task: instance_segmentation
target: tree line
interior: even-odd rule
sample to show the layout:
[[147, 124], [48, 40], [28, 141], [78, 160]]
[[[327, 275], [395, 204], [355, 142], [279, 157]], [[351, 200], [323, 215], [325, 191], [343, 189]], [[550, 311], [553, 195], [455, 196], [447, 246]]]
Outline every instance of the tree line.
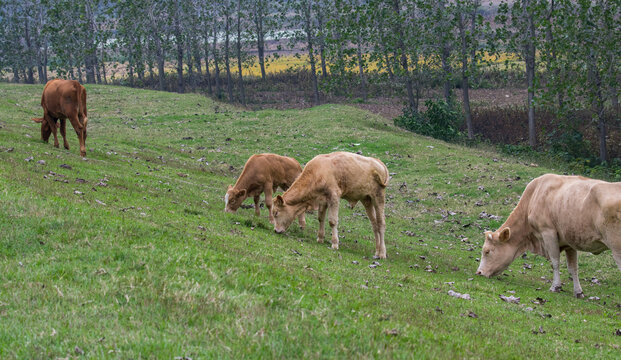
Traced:
[[[621, 2], [605, 0], [501, 0], [492, 7], [481, 0], [218, 0], [211, 1], [185, 0], [0, 0], [0, 70], [17, 82], [46, 82], [50, 75], [75, 79], [88, 83], [109, 83], [111, 66], [125, 65], [129, 85], [148, 80], [160, 89], [179, 92], [200, 88], [220, 98], [247, 103], [244, 75], [250, 65], [258, 64], [261, 79], [266, 79], [267, 48], [304, 53], [307, 62], [314, 103], [319, 103], [323, 92], [345, 92], [354, 87], [364, 100], [369, 96], [370, 81], [385, 81], [401, 91], [411, 112], [418, 112], [422, 92], [432, 86], [437, 86], [447, 102], [455, 100], [455, 87], [461, 88], [461, 103], [469, 138], [473, 137], [469, 91], [473, 80], [492, 65], [500, 72], [518, 71], [526, 80], [530, 146], [536, 146], [536, 109], [544, 105], [561, 115], [580, 109], [590, 109], [600, 134], [600, 158], [606, 161], [606, 123], [604, 113], [608, 108], [618, 109], [618, 83], [621, 67]], [[168, 64], [175, 64], [176, 83], [173, 89], [166, 82]], [[494, 55], [516, 59], [505, 64], [494, 63]]]

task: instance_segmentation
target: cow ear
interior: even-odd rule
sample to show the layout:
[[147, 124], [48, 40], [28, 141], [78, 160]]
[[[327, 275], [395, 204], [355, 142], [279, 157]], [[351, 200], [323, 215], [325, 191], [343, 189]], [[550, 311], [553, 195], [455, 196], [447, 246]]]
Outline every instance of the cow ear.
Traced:
[[233, 190], [233, 186], [232, 185], [228, 185], [227, 191], [231, 190], [232, 188]]
[[246, 189], [241, 189], [243, 190], [240, 190], [236, 196], [238, 197], [242, 197], [246, 195], [247, 192]]
[[500, 242], [504, 242], [508, 241], [511, 235], [510, 228], [506, 227], [500, 232], [499, 236], [499, 240]]
[[278, 195], [275, 200], [276, 205], [282, 206], [283, 204], [284, 206], [284, 200], [281, 195]]

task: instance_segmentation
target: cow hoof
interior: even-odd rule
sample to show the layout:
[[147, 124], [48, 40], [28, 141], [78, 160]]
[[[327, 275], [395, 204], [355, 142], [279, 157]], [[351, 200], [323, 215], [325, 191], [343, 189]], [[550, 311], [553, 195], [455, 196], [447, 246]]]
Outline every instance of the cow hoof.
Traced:
[[373, 259], [386, 259], [386, 255], [385, 254], [381, 254], [379, 255], [375, 255], [374, 254]]
[[323, 243], [324, 241], [324, 239], [322, 238], [317, 238], [317, 242], [319, 243]]
[[339, 249], [339, 245], [338, 244], [334, 244], [334, 242], [331, 247], [333, 250], [337, 250]]
[[554, 286], [554, 285], [550, 287], [550, 291], [553, 292], [557, 292], [557, 293], [561, 291], [561, 286]]
[[575, 297], [580, 299], [585, 297], [586, 296], [582, 293], [584, 292], [579, 292], [581, 293], [577, 293], [576, 292]]

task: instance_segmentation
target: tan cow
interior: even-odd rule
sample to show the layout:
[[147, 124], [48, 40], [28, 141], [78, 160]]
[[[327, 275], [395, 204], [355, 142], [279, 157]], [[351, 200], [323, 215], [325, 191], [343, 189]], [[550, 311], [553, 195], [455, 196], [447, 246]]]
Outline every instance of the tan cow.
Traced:
[[585, 251], [598, 254], [608, 249], [612, 250], [613, 257], [621, 271], [621, 183], [612, 183], [575, 176], [565, 176], [546, 174], [535, 179], [528, 184], [518, 204], [503, 225], [496, 232], [486, 232], [481, 261], [476, 274], [488, 277], [498, 275], [508, 267], [515, 258], [527, 250], [546, 257], [551, 261], [554, 273], [550, 291], [557, 292], [561, 289], [559, 265], [560, 252], [566, 251], [568, 269], [574, 284], [574, 295], [579, 298], [584, 296], [579, 282], [577, 258], [577, 251]]
[[[274, 224], [274, 218], [272, 214], [272, 197], [278, 187], [286, 191], [303, 171], [298, 161], [292, 158], [273, 154], [266, 153], [252, 155], [247, 161], [240, 176], [237, 180], [234, 186], [229, 185], [228, 189], [225, 196], [225, 212], [235, 213], [246, 198], [253, 197], [255, 205], [255, 213], [258, 217], [260, 214], [259, 202], [261, 193], [265, 192], [265, 203], [269, 213], [269, 221]], [[305, 218], [304, 213], [299, 215], [299, 224], [303, 229], [305, 226]]]
[[51, 132], [54, 136], [54, 146], [59, 147], [57, 135], [57, 120], [60, 120], [60, 132], [63, 137], [65, 150], [70, 148], [66, 138], [66, 119], [69, 119], [78, 136], [81, 156], [86, 156], [85, 142], [87, 135], [86, 129], [88, 121], [86, 103], [86, 90], [78, 81], [55, 79], [48, 82], [45, 87], [42, 95], [41, 104], [44, 110], [44, 116], [41, 118], [32, 118], [36, 122], [41, 123], [41, 132], [42, 140], [47, 142]]
[[359, 200], [363, 203], [374, 231], [376, 249], [375, 258], [386, 258], [386, 250], [384, 242], [385, 222], [384, 214], [385, 196], [385, 189], [388, 184], [389, 176], [387, 168], [380, 160], [346, 152], [335, 152], [330, 154], [319, 155], [308, 162], [302, 173], [289, 189], [281, 196], [277, 196], [274, 202], [274, 213], [275, 225], [274, 230], [278, 233], [283, 233], [297, 215], [302, 213], [308, 208], [318, 206], [318, 213], [319, 227], [317, 241], [323, 243], [325, 234], [325, 215], [328, 210], [329, 222], [332, 229], [332, 249], [338, 249], [338, 218], [339, 200], [343, 198], [350, 202], [352, 208]]

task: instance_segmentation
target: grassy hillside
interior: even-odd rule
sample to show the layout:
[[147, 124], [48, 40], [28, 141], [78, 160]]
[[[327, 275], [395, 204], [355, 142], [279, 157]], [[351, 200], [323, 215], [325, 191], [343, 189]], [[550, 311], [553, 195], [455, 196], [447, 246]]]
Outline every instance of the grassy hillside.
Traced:
[[[39, 103], [42, 86], [0, 84], [0, 358], [94, 357], [99, 358], [234, 358], [249, 357], [272, 358], [575, 358], [618, 358], [621, 354], [621, 337], [613, 333], [621, 327], [621, 276], [609, 251], [599, 256], [581, 253], [578, 261], [585, 294], [600, 300], [574, 300], [566, 269], [562, 272], [565, 291], [556, 295], [547, 291], [553, 273], [546, 259], [531, 254], [517, 260], [501, 277], [489, 279], [474, 277], [485, 229], [496, 229], [514, 207], [528, 180], [553, 170], [535, 166], [488, 151], [465, 148], [405, 133], [379, 117], [351, 107], [327, 105], [306, 110], [245, 112], [196, 95], [184, 95], [101, 86], [88, 86], [89, 134], [86, 159], [80, 158], [75, 133], [69, 130], [70, 152], [40, 141], [39, 126], [28, 119], [42, 113]], [[308, 227], [303, 231], [294, 223], [285, 235], [275, 235], [264, 211], [258, 219], [249, 208], [232, 215], [223, 213], [226, 186], [233, 183], [251, 153], [272, 152], [292, 156], [304, 163], [316, 155], [336, 150], [357, 151], [383, 159], [393, 176], [388, 188], [386, 244], [389, 258], [370, 269], [374, 248], [372, 231], [361, 204], [351, 211], [343, 200], [340, 212], [341, 250], [332, 252], [329, 243], [316, 244], [316, 214], [307, 216]], [[499, 294], [521, 297], [520, 305], [501, 302]], [[459, 299], [448, 295], [449, 290], [470, 294], [472, 300]], [[502, 217], [499, 221], [481, 216], [481, 212]]]

